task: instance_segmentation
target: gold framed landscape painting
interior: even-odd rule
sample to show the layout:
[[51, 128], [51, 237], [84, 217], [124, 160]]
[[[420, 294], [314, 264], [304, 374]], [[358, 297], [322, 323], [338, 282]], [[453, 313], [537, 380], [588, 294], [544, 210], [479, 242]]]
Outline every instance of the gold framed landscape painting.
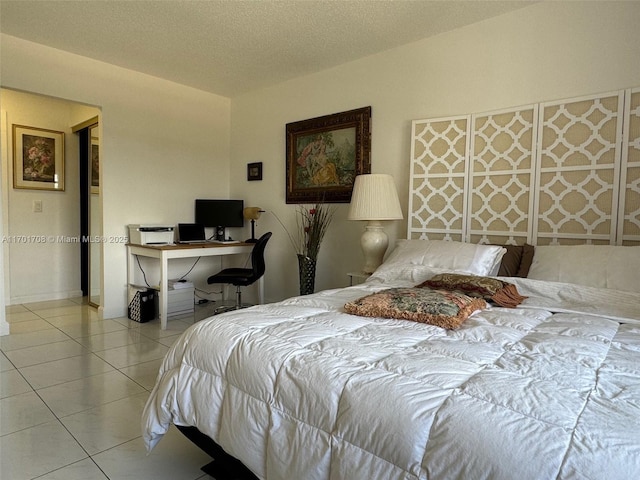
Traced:
[[358, 109], [286, 124], [286, 203], [293, 204], [322, 202], [333, 203], [349, 203], [356, 175], [370, 173], [371, 169], [370, 153], [371, 147], [371, 106]]
[[64, 191], [64, 132], [13, 124], [14, 173], [14, 189], [30, 189]]

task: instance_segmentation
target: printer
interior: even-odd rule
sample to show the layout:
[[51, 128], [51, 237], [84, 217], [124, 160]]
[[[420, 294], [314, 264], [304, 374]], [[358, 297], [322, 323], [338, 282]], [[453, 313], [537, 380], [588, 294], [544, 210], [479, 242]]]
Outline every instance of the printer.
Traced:
[[174, 243], [174, 225], [169, 225], [134, 224], [128, 225], [129, 233], [129, 241], [131, 244], [146, 245], [166, 245]]

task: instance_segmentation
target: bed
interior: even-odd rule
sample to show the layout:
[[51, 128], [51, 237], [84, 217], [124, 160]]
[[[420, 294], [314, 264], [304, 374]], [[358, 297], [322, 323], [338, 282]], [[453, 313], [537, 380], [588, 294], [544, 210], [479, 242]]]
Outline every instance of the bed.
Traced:
[[[637, 91], [624, 91], [621, 100], [591, 98], [456, 118], [413, 122], [407, 239], [397, 241], [393, 252], [365, 283], [233, 312], [200, 322], [186, 331], [168, 352], [142, 416], [143, 439], [151, 450], [173, 424], [217, 459], [245, 471], [234, 478], [287, 479], [628, 479], [640, 477], [640, 201], [639, 97]], [[623, 141], [611, 118], [592, 125], [606, 153], [572, 149], [586, 158], [582, 171], [576, 158], [553, 161], [555, 144], [544, 135], [563, 136], [553, 126], [557, 110], [570, 117], [575, 110], [585, 111], [584, 103], [601, 113], [610, 106], [633, 127], [624, 144], [609, 146], [603, 131], [611, 133], [613, 143]], [[594, 115], [572, 115], [574, 123], [592, 123]], [[611, 168], [603, 173], [602, 162], [612, 149]], [[552, 187], [557, 183], [573, 195], [565, 195]], [[584, 209], [575, 191], [589, 199]], [[496, 162], [485, 162], [487, 148]], [[507, 302], [499, 295], [509, 290]]]
[[[640, 293], [515, 277], [497, 277], [512, 282], [526, 299], [516, 308], [488, 306], [470, 315], [458, 328], [450, 330], [418, 322], [345, 314], [345, 304], [391, 288], [413, 288], [417, 282], [444, 271], [435, 267], [407, 263], [397, 255], [364, 285], [328, 291], [218, 316], [194, 325], [172, 348], [164, 362], [143, 416], [144, 438], [151, 449], [171, 425], [194, 426], [260, 478], [303, 479], [552, 478], [640, 479]], [[618, 247], [631, 260], [640, 258], [639, 247]]]

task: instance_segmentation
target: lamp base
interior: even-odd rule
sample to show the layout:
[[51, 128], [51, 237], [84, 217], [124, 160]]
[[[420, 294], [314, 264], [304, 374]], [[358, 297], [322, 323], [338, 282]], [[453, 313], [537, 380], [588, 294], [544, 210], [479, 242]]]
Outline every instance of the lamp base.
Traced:
[[255, 237], [255, 220], [253, 219], [251, 219], [251, 238], [246, 240], [245, 239], [245, 243], [257, 243], [258, 240]]
[[388, 246], [388, 237], [382, 226], [381, 221], [369, 221], [361, 238], [361, 246], [364, 254], [365, 264], [362, 271], [367, 274], [371, 274], [381, 265]]

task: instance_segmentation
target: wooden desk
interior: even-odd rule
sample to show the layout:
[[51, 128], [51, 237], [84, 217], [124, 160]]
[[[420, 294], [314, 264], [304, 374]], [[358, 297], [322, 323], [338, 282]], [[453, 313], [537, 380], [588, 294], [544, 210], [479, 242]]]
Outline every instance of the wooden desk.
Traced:
[[[134, 256], [141, 256], [160, 260], [160, 289], [159, 316], [161, 323], [161, 329], [166, 329], [167, 323], [168, 277], [168, 261], [172, 259], [243, 254], [250, 254], [255, 244], [251, 243], [217, 244], [213, 243], [200, 244], [148, 245], [127, 244], [127, 284], [131, 285], [134, 278], [134, 271], [136, 263]], [[264, 297], [264, 289], [263, 276], [258, 281], [258, 289], [259, 303], [263, 303]]]

